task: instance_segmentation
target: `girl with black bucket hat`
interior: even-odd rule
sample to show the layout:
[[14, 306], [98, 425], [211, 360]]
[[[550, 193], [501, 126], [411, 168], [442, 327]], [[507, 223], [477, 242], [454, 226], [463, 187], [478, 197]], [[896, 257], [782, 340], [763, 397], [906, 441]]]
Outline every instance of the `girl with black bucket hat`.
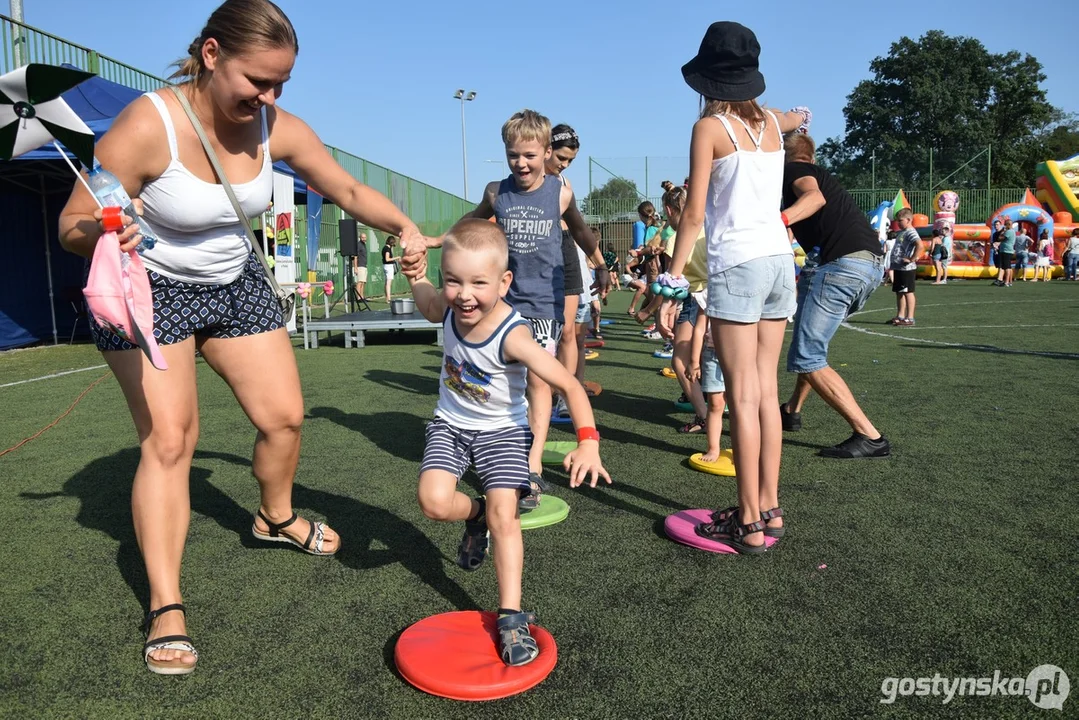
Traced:
[[757, 102], [766, 85], [758, 66], [760, 47], [754, 32], [735, 22], [716, 22], [708, 28], [697, 55], [681, 68], [685, 82], [701, 96], [702, 112], [692, 131], [688, 200], [681, 219], [670, 269], [658, 282], [674, 287], [686, 287], [683, 271], [703, 224], [708, 258], [707, 310], [730, 404], [731, 431], [738, 488], [738, 505], [712, 514], [712, 522], [699, 525], [696, 533], [747, 554], [765, 552], [766, 537], [778, 538], [784, 533], [778, 490], [782, 434], [777, 385], [778, 363], [787, 320], [795, 311], [795, 285], [785, 216], [780, 213], [784, 164], [782, 133], [807, 130], [812, 115], [806, 107], [779, 114], [763, 108]]

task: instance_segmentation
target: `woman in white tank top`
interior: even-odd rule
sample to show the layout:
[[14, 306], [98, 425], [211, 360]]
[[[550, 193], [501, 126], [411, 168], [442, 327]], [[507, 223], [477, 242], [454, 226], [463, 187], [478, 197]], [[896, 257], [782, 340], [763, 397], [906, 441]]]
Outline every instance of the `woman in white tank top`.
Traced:
[[[261, 541], [291, 543], [312, 554], [331, 555], [341, 547], [341, 539], [326, 525], [297, 517], [292, 508], [293, 477], [297, 468], [304, 407], [293, 349], [274, 299], [265, 283], [233, 207], [219, 184], [192, 125], [171, 92], [161, 91], [126, 107], [96, 147], [97, 159], [120, 179], [162, 239], [144, 255], [155, 303], [155, 334], [170, 369], [158, 372], [133, 346], [103, 334], [95, 336], [126, 397], [140, 439], [141, 455], [131, 495], [134, 524], [151, 588], [144, 659], [151, 672], [182, 675], [194, 670], [198, 655], [186, 630], [179, 571], [190, 517], [189, 474], [198, 433], [195, 351], [228, 383], [257, 431], [252, 470], [260, 485], [261, 502], [251, 531]], [[298, 118], [274, 106], [294, 65], [298, 45], [292, 23], [277, 6], [266, 0], [229, 0], [214, 11], [176, 75], [212, 143], [244, 211], [250, 218], [266, 210], [272, 191], [271, 160], [283, 160], [320, 193], [366, 225], [424, 244], [418, 229], [385, 197], [357, 181], [335, 162], [315, 133]], [[94, 199], [78, 183], [60, 219], [60, 240], [67, 249], [90, 259], [103, 231]], [[129, 225], [119, 236], [123, 251], [138, 245], [137, 226]]]
[[708, 314], [712, 321], [712, 335], [725, 380], [738, 489], [738, 505], [713, 514], [713, 522], [698, 526], [697, 533], [748, 554], [761, 552], [783, 533], [778, 488], [782, 435], [777, 383], [778, 363], [787, 319], [795, 310], [795, 291], [791, 248], [780, 210], [783, 169], [782, 133], [808, 127], [808, 109], [778, 114], [762, 109], [756, 99], [764, 92], [764, 79], [758, 68], [759, 44], [751, 31], [735, 22], [718, 22], [709, 27], [697, 55], [681, 69], [686, 82], [701, 95], [704, 109], [692, 133], [688, 200], [680, 222], [669, 274], [660, 281], [671, 285], [686, 285], [681, 275], [703, 224], [708, 252]]

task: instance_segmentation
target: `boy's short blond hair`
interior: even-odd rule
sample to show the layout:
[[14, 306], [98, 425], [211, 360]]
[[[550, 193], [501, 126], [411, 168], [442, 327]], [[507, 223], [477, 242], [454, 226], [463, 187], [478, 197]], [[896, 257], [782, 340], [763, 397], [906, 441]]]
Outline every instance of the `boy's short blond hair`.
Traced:
[[794, 132], [787, 135], [785, 139], [784, 146], [786, 153], [787, 162], [796, 161], [813, 162], [815, 155], [815, 141], [807, 134]]
[[501, 133], [504, 144], [508, 146], [520, 140], [529, 141], [535, 140], [545, 147], [551, 147], [551, 124], [548, 118], [532, 110], [525, 109], [516, 113], [503, 125]]
[[897, 221], [901, 219], [913, 219], [913, 211], [909, 208], [902, 208], [895, 214], [895, 218]]
[[508, 243], [504, 233], [498, 224], [474, 218], [467, 218], [459, 221], [448, 231], [443, 241], [443, 258], [446, 251], [458, 249], [474, 252], [490, 251], [495, 257], [499, 268], [499, 272], [503, 272], [508, 269]]

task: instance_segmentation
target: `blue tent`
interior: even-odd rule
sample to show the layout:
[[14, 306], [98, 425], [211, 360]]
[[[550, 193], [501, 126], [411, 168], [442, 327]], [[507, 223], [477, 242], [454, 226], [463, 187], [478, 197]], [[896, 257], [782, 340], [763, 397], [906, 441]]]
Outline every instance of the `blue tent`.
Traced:
[[[86, 261], [61, 249], [58, 239], [58, 218], [76, 180], [55, 147], [46, 146], [8, 162], [0, 162], [0, 216], [3, 220], [6, 240], [0, 243], [3, 260], [0, 281], [0, 350], [35, 343], [47, 338], [68, 338], [89, 332], [83, 317], [82, 287]], [[117, 115], [143, 92], [94, 76], [62, 95], [64, 100], [93, 131], [98, 139], [108, 130]], [[295, 173], [285, 163], [275, 162], [273, 170], [295, 177]], [[297, 178], [294, 187], [297, 194], [306, 194], [306, 184]]]

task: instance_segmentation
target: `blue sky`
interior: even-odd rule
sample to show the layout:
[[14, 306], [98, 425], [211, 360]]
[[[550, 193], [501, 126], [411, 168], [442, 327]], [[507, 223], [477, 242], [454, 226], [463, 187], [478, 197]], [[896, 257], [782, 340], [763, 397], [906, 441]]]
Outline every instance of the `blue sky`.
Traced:
[[[492, 2], [358, 2], [354, 0], [277, 0], [298, 29], [301, 52], [280, 104], [305, 119], [325, 142], [459, 195], [462, 184], [460, 105], [451, 95], [459, 87], [479, 93], [465, 108], [468, 144], [469, 198], [475, 200], [486, 182], [506, 175], [499, 133], [501, 125], [514, 111], [527, 106], [575, 127], [582, 140], [581, 160], [567, 171], [580, 197], [588, 191], [588, 154], [618, 173], [639, 176], [644, 163], [606, 159], [651, 157], [648, 195], [658, 194], [661, 179], [679, 180], [690, 134], [698, 99], [682, 80], [679, 67], [694, 55], [709, 22], [734, 19], [754, 29], [762, 45], [761, 67], [769, 86], [763, 100], [780, 109], [807, 104], [814, 112], [813, 135], [819, 139], [842, 133], [844, 99], [858, 81], [867, 77], [869, 62], [902, 35], [917, 37], [931, 28], [979, 38], [993, 53], [1015, 49], [1035, 55], [1044, 66], [1049, 101], [1070, 112], [1079, 112], [1079, 17], [1074, 0], [1050, 0], [1026, 3], [976, 0], [884, 2], [677, 2], [593, 1], [544, 3]], [[23, 0], [26, 23], [162, 76], [196, 36], [218, 1], [110, 0], [102, 5], [81, 0]], [[593, 166], [597, 186], [610, 176]]]

